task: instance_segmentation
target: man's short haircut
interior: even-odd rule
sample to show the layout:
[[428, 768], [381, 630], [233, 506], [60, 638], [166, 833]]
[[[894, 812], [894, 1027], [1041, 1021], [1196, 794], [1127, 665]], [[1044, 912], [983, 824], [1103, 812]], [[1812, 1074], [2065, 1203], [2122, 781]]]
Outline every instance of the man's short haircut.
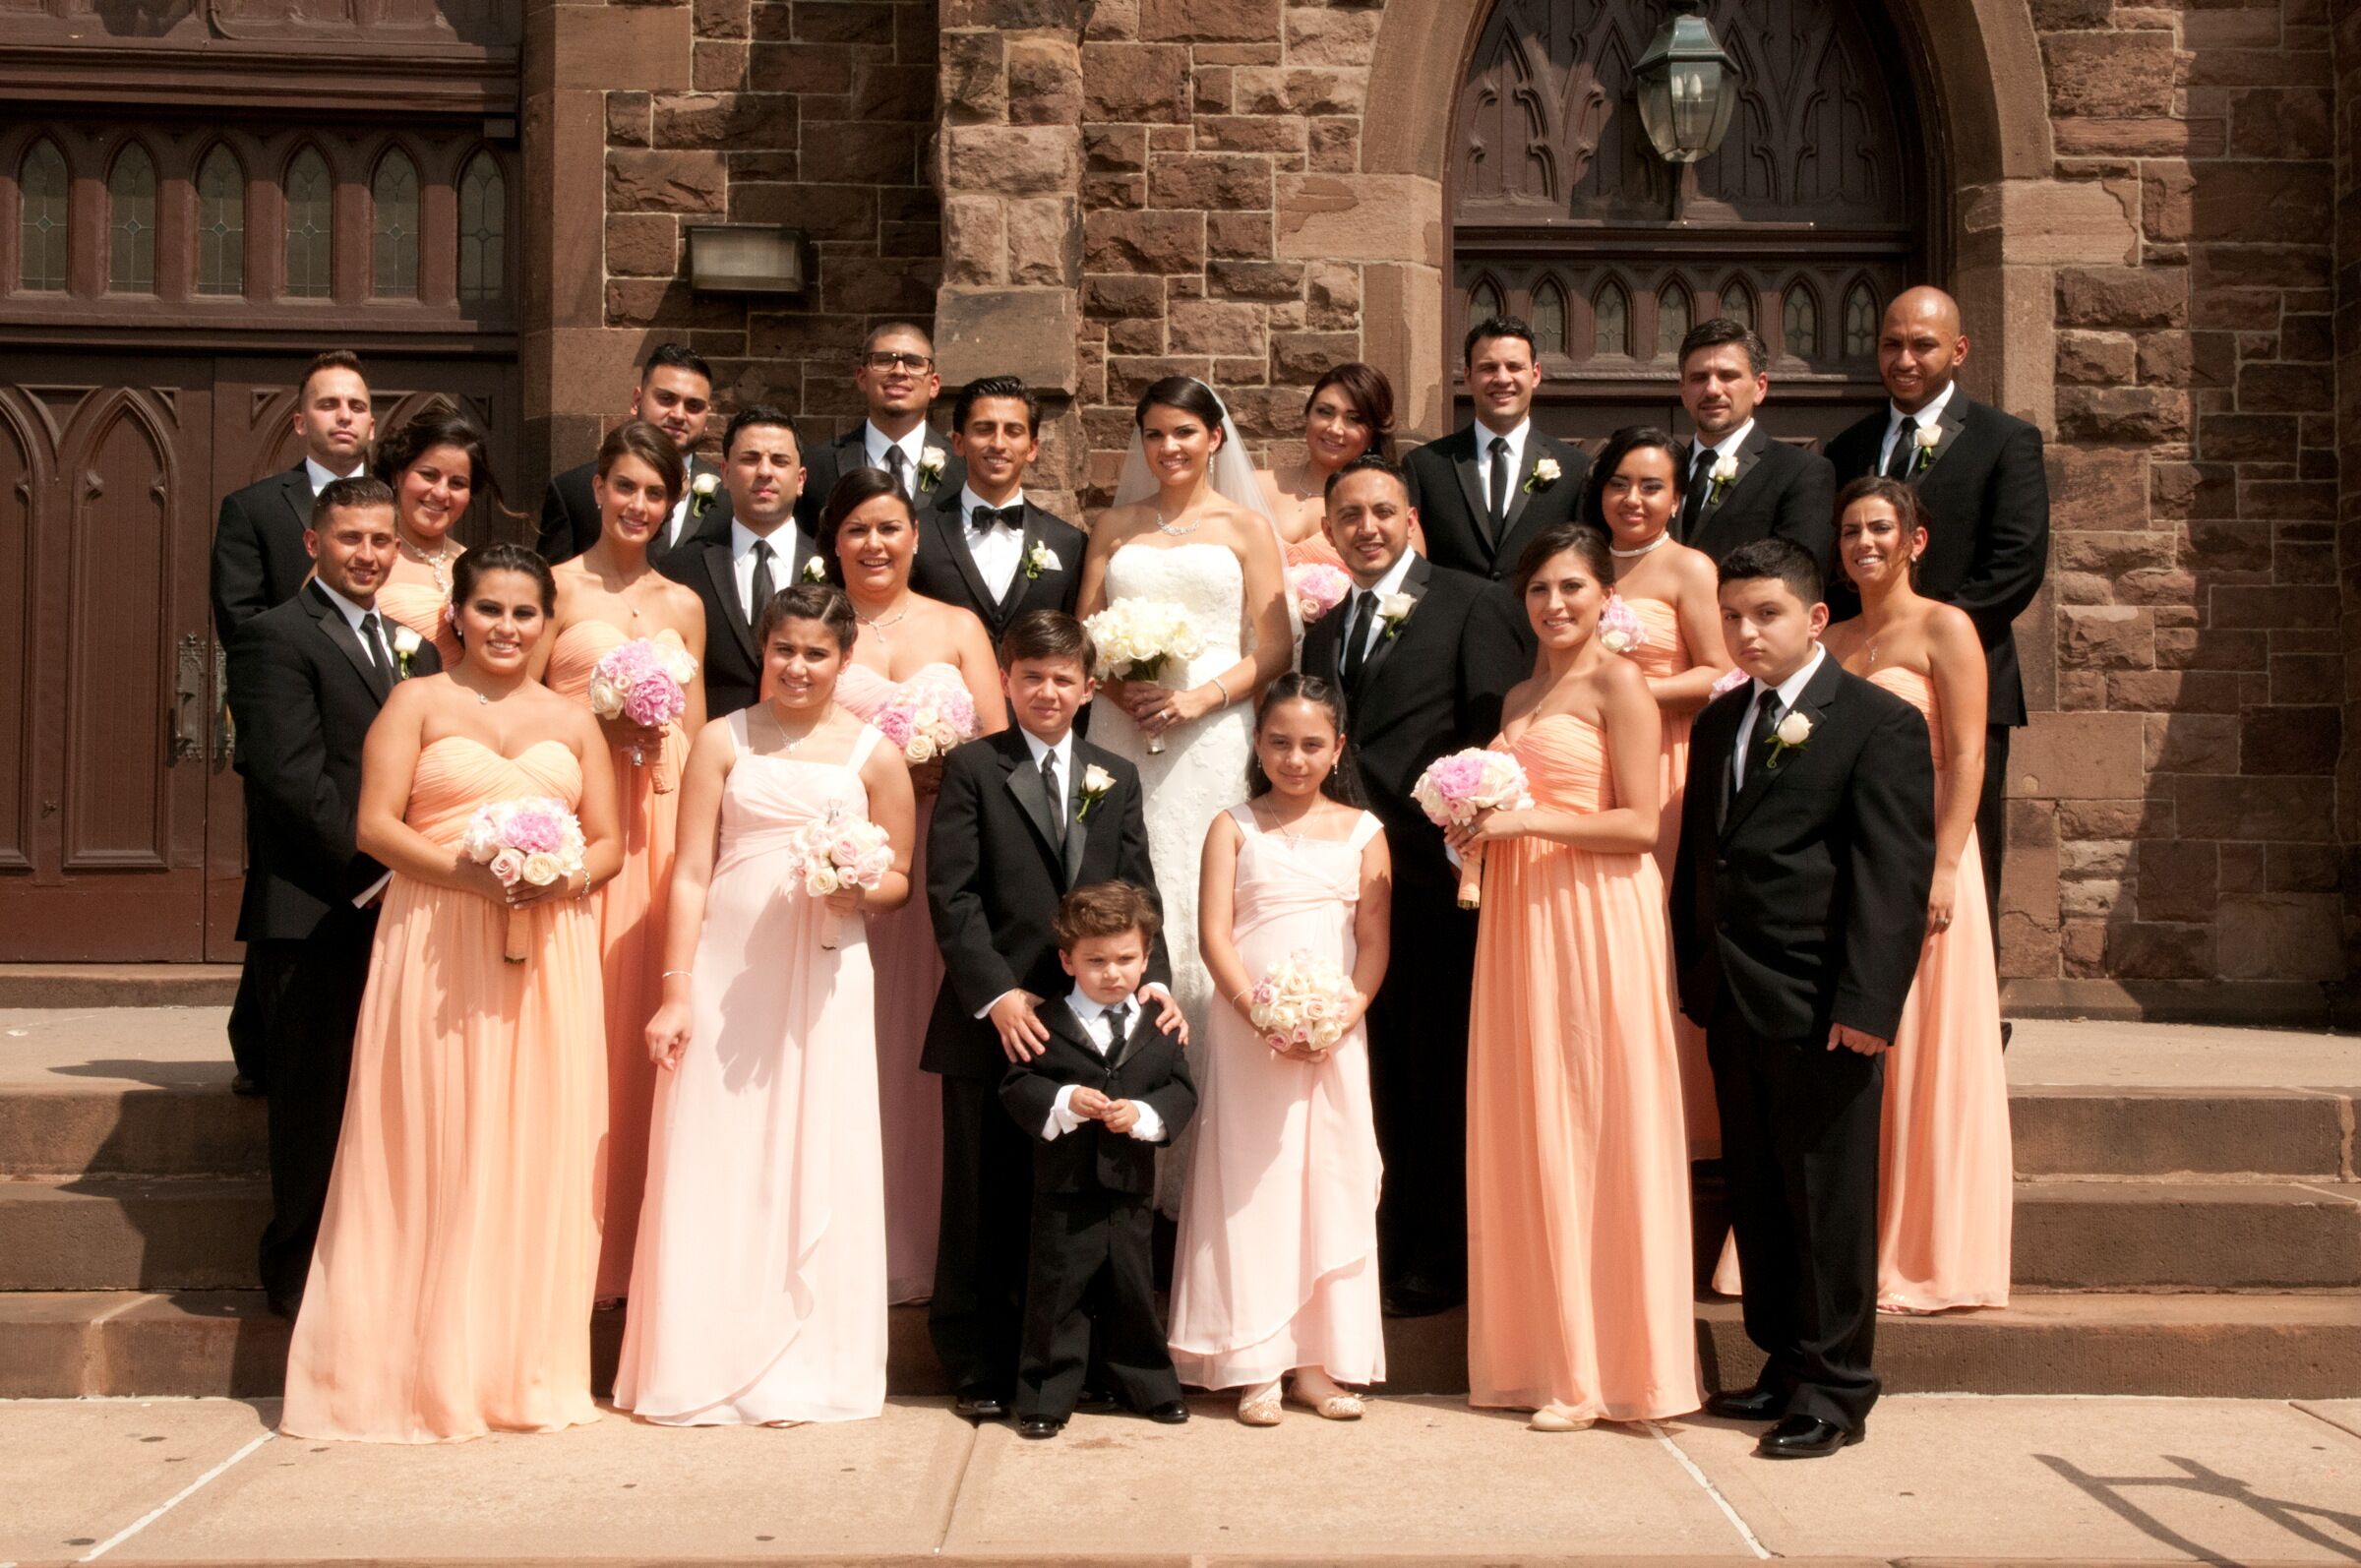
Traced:
[[1405, 473], [1392, 462], [1373, 452], [1365, 452], [1341, 466], [1326, 482], [1323, 493], [1324, 500], [1332, 499], [1334, 491], [1342, 481], [1351, 475], [1372, 472], [1384, 474], [1402, 488], [1405, 501], [1409, 500], [1409, 487]]
[[1527, 345], [1530, 356], [1538, 362], [1538, 341], [1532, 327], [1520, 318], [1496, 314], [1481, 320], [1469, 329], [1463, 343], [1463, 364], [1472, 365], [1474, 350], [1481, 341], [1491, 338], [1517, 338]]
[[975, 403], [985, 398], [1020, 399], [1026, 410], [1028, 431], [1038, 436], [1040, 420], [1040, 398], [1021, 379], [1011, 376], [996, 376], [979, 379], [962, 389], [954, 400], [951, 413], [950, 432], [955, 435], [962, 433]]
[[799, 463], [801, 459], [800, 436], [790, 416], [775, 405], [767, 403], [754, 403], [738, 410], [726, 424], [722, 446], [722, 454], [726, 462], [739, 433], [749, 428], [762, 426], [785, 428], [795, 441]]
[[334, 348], [320, 352], [310, 361], [299, 380], [298, 391], [299, 404], [308, 403], [310, 382], [317, 375], [328, 370], [339, 370], [348, 371], [361, 378], [366, 386], [366, 376], [358, 355], [349, 349]]
[[1676, 364], [1684, 375], [1687, 359], [1696, 352], [1734, 343], [1742, 344], [1746, 352], [1751, 374], [1759, 376], [1767, 370], [1770, 359], [1766, 343], [1755, 331], [1744, 324], [1726, 317], [1717, 317], [1698, 324], [1685, 334], [1680, 344]]
[[1806, 606], [1824, 601], [1824, 584], [1821, 569], [1809, 553], [1786, 538], [1771, 537], [1743, 544], [1724, 559], [1719, 565], [1719, 583], [1725, 586], [1734, 582], [1775, 578], [1785, 583]]
[[704, 380], [710, 390], [715, 380], [705, 359], [687, 347], [668, 341], [658, 345], [648, 356], [641, 369], [640, 385], [644, 387], [652, 373], [661, 368], [677, 368], [686, 370]]
[[393, 487], [383, 480], [364, 474], [334, 480], [321, 489], [314, 498], [308, 526], [315, 531], [325, 529], [332, 513], [335, 510], [381, 506], [392, 510], [396, 505]]
[[1077, 659], [1087, 677], [1095, 662], [1095, 648], [1087, 632], [1077, 617], [1055, 609], [1039, 609], [1019, 616], [1002, 635], [997, 651], [1003, 672], [1021, 660]]
[[1138, 932], [1144, 944], [1151, 947], [1162, 926], [1161, 912], [1153, 895], [1132, 883], [1117, 880], [1075, 888], [1063, 897], [1053, 930], [1059, 950], [1070, 954], [1081, 941]]
[[873, 351], [879, 340], [888, 335], [905, 333], [915, 335], [927, 344], [930, 357], [932, 357], [933, 347], [931, 335], [925, 329], [913, 322], [897, 320], [884, 322], [874, 326], [864, 336], [860, 353], [864, 356]]

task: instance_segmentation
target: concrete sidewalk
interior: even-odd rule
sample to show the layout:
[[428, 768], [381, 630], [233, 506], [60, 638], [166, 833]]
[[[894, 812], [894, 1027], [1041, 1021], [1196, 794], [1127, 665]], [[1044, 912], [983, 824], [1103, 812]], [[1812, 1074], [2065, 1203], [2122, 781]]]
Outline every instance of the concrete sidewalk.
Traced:
[[1703, 1418], [1548, 1437], [1451, 1400], [1380, 1400], [1359, 1425], [1327, 1424], [1301, 1411], [1268, 1432], [1239, 1427], [1225, 1399], [1198, 1401], [1196, 1421], [1177, 1430], [1126, 1417], [1078, 1417], [1060, 1441], [1026, 1444], [1004, 1425], [971, 1428], [936, 1401], [895, 1401], [880, 1420], [787, 1430], [662, 1430], [614, 1416], [579, 1431], [413, 1449], [322, 1444], [271, 1436], [274, 1401], [0, 1402], [0, 1566], [79, 1562], [731, 1562], [802, 1557], [835, 1561], [1188, 1562], [1371, 1561], [1742, 1563], [1770, 1557], [1831, 1563], [2361, 1562], [2361, 1402], [2309, 1406], [2261, 1401], [1901, 1397], [1880, 1405], [1868, 1443], [1830, 1461], [1781, 1465], [1751, 1458], [1752, 1430]]

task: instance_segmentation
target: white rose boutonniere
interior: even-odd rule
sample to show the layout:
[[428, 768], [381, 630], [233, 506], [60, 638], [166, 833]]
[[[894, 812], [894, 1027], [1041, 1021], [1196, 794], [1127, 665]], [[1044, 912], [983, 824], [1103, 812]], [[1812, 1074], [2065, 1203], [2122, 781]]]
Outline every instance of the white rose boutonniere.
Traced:
[[399, 676], [405, 678], [411, 676], [413, 659], [423, 645], [423, 640], [415, 631], [406, 626], [396, 625], [393, 632], [393, 648]]
[[805, 581], [813, 583], [824, 582], [826, 578], [826, 572], [824, 563], [818, 555], [809, 557], [801, 571], [801, 575]]
[[720, 476], [710, 472], [697, 472], [691, 482], [691, 517], [701, 517], [720, 488]]
[[1076, 820], [1086, 818], [1091, 810], [1115, 787], [1116, 781], [1113, 775], [1100, 764], [1087, 764], [1083, 774], [1081, 801], [1076, 811]]
[[944, 472], [947, 460], [946, 454], [940, 448], [930, 446], [924, 448], [918, 465], [919, 487], [922, 491], [931, 490], [938, 484]]
[[1942, 439], [1942, 431], [1938, 425], [1929, 424], [1918, 427], [1914, 432], [1913, 441], [1916, 448], [1909, 472], [1914, 475], [1923, 471], [1932, 464], [1937, 455], [1937, 451]]
[[1383, 630], [1381, 635], [1388, 640], [1394, 637], [1416, 609], [1418, 599], [1406, 592], [1397, 592], [1383, 596], [1378, 602], [1377, 613]]
[[1719, 504], [1727, 486], [1733, 483], [1738, 473], [1738, 462], [1734, 453], [1722, 453], [1710, 471], [1709, 504]]
[[1545, 490], [1554, 485], [1560, 479], [1562, 471], [1559, 463], [1551, 457], [1542, 456], [1535, 460], [1532, 471], [1522, 488], [1526, 493], [1531, 494]]
[[1046, 572], [1058, 572], [1060, 568], [1058, 558], [1045, 543], [1037, 541], [1026, 553], [1022, 568], [1024, 576], [1028, 579], [1037, 579]]
[[1788, 753], [1798, 751], [1808, 744], [1814, 730], [1810, 717], [1800, 712], [1790, 712], [1783, 717], [1775, 728], [1769, 744], [1769, 754], [1764, 764], [1767, 770], [1775, 770], [1783, 763]]

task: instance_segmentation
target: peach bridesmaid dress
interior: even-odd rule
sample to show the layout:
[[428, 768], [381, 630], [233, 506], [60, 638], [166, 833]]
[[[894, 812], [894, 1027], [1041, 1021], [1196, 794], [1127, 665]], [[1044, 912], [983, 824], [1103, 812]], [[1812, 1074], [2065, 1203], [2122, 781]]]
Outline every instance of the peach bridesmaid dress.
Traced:
[[454, 668], [461, 657], [461, 645], [447, 614], [451, 596], [448, 590], [429, 583], [403, 580], [383, 582], [378, 591], [375, 607], [386, 617], [417, 633], [437, 647], [445, 672]]
[[[677, 844], [678, 786], [690, 742], [680, 722], [666, 725], [660, 747], [642, 750], [639, 763], [625, 747], [611, 749], [625, 852], [623, 868], [596, 895], [605, 990], [609, 1103], [608, 1137], [600, 1162], [605, 1203], [596, 1294], [601, 1300], [622, 1297], [629, 1288], [647, 1162], [648, 1131], [657, 1070], [648, 1056], [644, 1029], [660, 1001], [665, 914]], [[569, 625], [556, 638], [544, 684], [588, 705], [588, 685], [598, 661], [632, 638], [625, 631], [603, 621], [585, 620]], [[684, 644], [668, 628], [652, 639], [677, 650]]]
[[[1208, 1048], [1199, 1070], [1200, 1127], [1179, 1219], [1169, 1343], [1181, 1380], [1209, 1390], [1262, 1383], [1300, 1366], [1318, 1366], [1339, 1383], [1370, 1384], [1386, 1376], [1374, 1223], [1382, 1167], [1373, 1129], [1365, 1030], [1356, 1027], [1316, 1065], [1278, 1055], [1226, 1004], [1210, 1013]], [[1293, 952], [1308, 952], [1350, 975], [1357, 953], [1353, 931], [1363, 850], [1382, 824], [1364, 812], [1347, 840], [1302, 839], [1260, 831], [1248, 806], [1230, 808], [1241, 833], [1235, 883], [1234, 936], [1247, 972], [1256, 977]]]
[[[926, 1301], [932, 1295], [939, 1221], [942, 1157], [940, 1080], [919, 1068], [926, 1033], [944, 972], [925, 891], [925, 849], [936, 799], [932, 794], [919, 797], [910, 875], [914, 896], [897, 910], [868, 918], [871, 954], [877, 977], [877, 1047], [884, 1166], [889, 1299], [896, 1304]], [[968, 694], [956, 666], [938, 662], [925, 665], [907, 681], [896, 683], [866, 667], [847, 663], [838, 681], [837, 702], [871, 723], [897, 693], [925, 682]]]
[[[606, 1099], [596, 917], [586, 900], [561, 897], [530, 907], [528, 959], [502, 960], [509, 911], [487, 899], [395, 874], [386, 895], [355, 1040], [351, 1087], [324, 1219], [290, 1351], [281, 1431], [291, 1436], [396, 1442], [458, 1440], [497, 1430], [548, 1431], [591, 1421], [589, 1315], [598, 1240], [597, 1151], [605, 1130]], [[470, 737], [444, 737], [421, 750], [405, 820], [437, 843], [455, 846], [480, 804], [542, 795], [578, 804], [582, 777], [572, 752], [556, 741], [539, 742], [512, 760]]]
[[[1703, 1029], [1680, 1012], [1675, 994], [1671, 1007], [1690, 1160], [1714, 1159], [1721, 1154], [1718, 1114]], [[1655, 859], [1667, 888], [1677, 852], [1688, 754], [1694, 714], [1660, 711], [1663, 764], [1659, 782], [1663, 811]], [[1682, 675], [1697, 664], [1686, 643], [1675, 607], [1662, 601], [1638, 597], [1624, 601], [1646, 627], [1647, 636], [1631, 658], [1651, 680]]]
[[[2006, 1305], [2010, 1295], [2013, 1213], [2013, 1151], [1990, 919], [1976, 841], [1971, 832], [1961, 858], [1953, 923], [1947, 931], [1930, 933], [1886, 1063], [1880, 1182], [1879, 1307], [1918, 1312]], [[1911, 702], [1927, 717], [1938, 780], [1944, 767], [1943, 732], [1931, 680], [1910, 669], [1891, 668], [1873, 672], [1871, 682]]]
[[[868, 801], [858, 770], [880, 737], [868, 730], [844, 765], [751, 753], [749, 723], [771, 723], [759, 708], [726, 718], [739, 754], [724, 783], [717, 857], [694, 966], [692, 1038], [678, 1065], [658, 1082], [648, 1180], [615, 1393], [616, 1406], [657, 1423], [695, 1425], [848, 1420], [880, 1415], [885, 1392], [887, 1302], [871, 947], [863, 928], [804, 894], [792, 872], [793, 836], [833, 808], [864, 816]], [[840, 945], [820, 945], [830, 928]]]
[[[1521, 1410], [1560, 1404], [1577, 1417], [1633, 1421], [1687, 1414], [1700, 1406], [1692, 1300], [1689, 1179], [1669, 1000], [1665, 895], [1653, 855], [1592, 853], [1532, 838], [1487, 847], [1473, 992], [1468, 1093], [1471, 1403]], [[1610, 809], [1614, 798], [1603, 729], [1568, 714], [1537, 719], [1512, 746], [1541, 805], [1581, 812]]]

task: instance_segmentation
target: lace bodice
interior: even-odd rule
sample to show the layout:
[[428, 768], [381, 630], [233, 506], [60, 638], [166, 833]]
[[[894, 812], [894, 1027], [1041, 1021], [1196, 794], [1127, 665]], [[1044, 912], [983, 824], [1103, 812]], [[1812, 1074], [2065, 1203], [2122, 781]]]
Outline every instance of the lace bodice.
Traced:
[[1108, 600], [1157, 600], [1180, 605], [1205, 636], [1205, 647], [1188, 663], [1185, 679], [1165, 678], [1164, 684], [1181, 688], [1201, 683], [1211, 674], [1235, 665], [1243, 654], [1244, 573], [1237, 554], [1225, 546], [1206, 543], [1183, 543], [1169, 547], [1127, 544], [1115, 551], [1106, 569]]

